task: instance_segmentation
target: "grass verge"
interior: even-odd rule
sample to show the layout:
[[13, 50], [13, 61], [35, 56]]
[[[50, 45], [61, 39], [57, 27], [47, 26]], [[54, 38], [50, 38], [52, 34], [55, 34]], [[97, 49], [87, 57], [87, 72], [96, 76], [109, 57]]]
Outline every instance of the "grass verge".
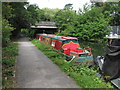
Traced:
[[11, 42], [7, 47], [2, 48], [2, 86], [3, 90], [5, 88], [13, 88], [15, 83], [15, 79], [14, 75], [15, 67], [16, 57], [18, 54], [18, 47], [17, 43], [13, 42], [15, 43]]
[[88, 63], [86, 62], [80, 64], [82, 65], [77, 65], [73, 62], [75, 61], [68, 63], [64, 61], [65, 59], [64, 55], [63, 57], [61, 53], [62, 52], [57, 51], [57, 53], [54, 49], [54, 48], [51, 47], [43, 43], [42, 44], [39, 40], [35, 40], [35, 39], [31, 41], [36, 47], [44, 53], [47, 57], [53, 61], [53, 63], [57, 64], [60, 68], [62, 71], [66, 72], [66, 74], [74, 79], [78, 85], [82, 88], [113, 88], [110, 83], [105, 83], [103, 79], [98, 77], [98, 75], [97, 70], [96, 70], [93, 68], [88, 68], [86, 64]]

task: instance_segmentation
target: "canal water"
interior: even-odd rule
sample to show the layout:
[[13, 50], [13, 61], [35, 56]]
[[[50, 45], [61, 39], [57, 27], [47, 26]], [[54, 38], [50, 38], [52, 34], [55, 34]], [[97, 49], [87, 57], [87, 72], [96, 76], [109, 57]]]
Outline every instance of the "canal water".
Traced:
[[93, 57], [96, 58], [98, 56], [104, 56], [106, 53], [106, 43], [95, 43], [91, 42], [79, 41], [80, 42], [80, 46], [83, 48], [90, 46], [88, 47], [92, 48]]

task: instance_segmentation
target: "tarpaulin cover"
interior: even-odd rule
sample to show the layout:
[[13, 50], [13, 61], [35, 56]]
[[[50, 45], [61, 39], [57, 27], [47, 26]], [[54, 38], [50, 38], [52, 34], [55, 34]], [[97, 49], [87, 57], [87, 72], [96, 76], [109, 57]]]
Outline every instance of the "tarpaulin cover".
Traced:
[[[109, 43], [107, 45], [107, 50], [104, 62], [102, 69], [103, 74], [106, 76], [110, 76], [109, 80], [110, 78], [111, 80], [116, 78], [120, 77], [120, 39], [113, 39], [111, 44]], [[107, 41], [109, 42], [111, 41]]]

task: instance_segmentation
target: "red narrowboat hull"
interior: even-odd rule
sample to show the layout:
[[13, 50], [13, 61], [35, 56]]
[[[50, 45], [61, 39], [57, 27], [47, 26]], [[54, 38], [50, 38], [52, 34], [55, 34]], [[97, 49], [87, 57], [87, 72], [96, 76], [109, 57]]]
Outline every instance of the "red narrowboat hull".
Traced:
[[44, 43], [49, 45], [57, 50], [61, 50], [64, 52], [61, 52], [65, 55], [69, 56], [73, 56], [78, 57], [78, 61], [76, 62], [80, 62], [86, 60], [93, 60], [92, 51], [91, 53], [91, 48], [88, 47], [83, 49], [81, 48], [79, 42], [78, 44], [78, 39], [73, 37], [58, 36], [57, 35], [47, 34], [37, 34], [36, 37], [37, 35], [37, 40], [38, 38], [41, 42], [45, 42]]

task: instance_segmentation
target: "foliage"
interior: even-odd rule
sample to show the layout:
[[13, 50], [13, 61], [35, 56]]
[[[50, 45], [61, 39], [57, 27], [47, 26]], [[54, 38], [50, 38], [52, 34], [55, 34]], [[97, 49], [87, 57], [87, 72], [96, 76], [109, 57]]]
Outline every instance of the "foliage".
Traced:
[[25, 36], [28, 36], [29, 34], [29, 30], [27, 29], [23, 29], [25, 28], [21, 29], [21, 34]]
[[10, 3], [2, 3], [2, 46], [7, 46], [7, 45], [10, 41], [11, 31], [15, 30], [14, 29], [10, 23], [9, 23], [8, 19], [9, 19], [14, 16], [12, 13], [13, 9], [12, 8], [9, 4]]
[[21, 28], [21, 33], [23, 36], [27, 36], [32, 38], [33, 37], [34, 37], [35, 30], [29, 29], [27, 29], [23, 28], [22, 30]]
[[[12, 36], [14, 37], [18, 37], [20, 33], [20, 29], [24, 27], [27, 27], [28, 25], [28, 23], [26, 23], [27, 19], [26, 21], [27, 17], [26, 19], [27, 13], [26, 15], [27, 11], [24, 6], [28, 3], [20, 2], [12, 2], [8, 4], [13, 8], [13, 11], [10, 13], [14, 14], [14, 17], [11, 17], [9, 20], [10, 24], [12, 24], [12, 26], [16, 29], [12, 32]], [[4, 9], [3, 8], [3, 10], [4, 10]]]
[[2, 8], [3, 6], [2, 13], [3, 11], [2, 15], [3, 13], [3, 18], [8, 20], [8, 21], [12, 26], [12, 27], [16, 28], [12, 31], [12, 37], [18, 37], [20, 36], [20, 32], [22, 28], [28, 28], [29, 30], [31, 24], [32, 25], [33, 25], [37, 22], [35, 21], [39, 21], [39, 15], [38, 11], [39, 9], [37, 5], [29, 5], [29, 3], [25, 2], [3, 2], [3, 4]]
[[50, 58], [53, 62], [59, 66], [61, 70], [67, 73], [67, 75], [73, 78], [81, 88], [114, 88], [109, 84], [111, 83], [105, 83], [103, 79], [102, 78], [98, 78], [98, 76], [97, 69], [93, 67], [94, 68], [89, 68], [85, 65], [87, 65], [87, 62], [84, 62], [79, 65], [77, 65], [73, 62], [76, 60], [74, 60], [71, 62], [70, 63], [64, 62], [65, 58], [66, 57], [62, 56], [61, 52], [58, 51], [56, 54], [56, 52], [53, 48], [43, 43], [42, 44], [39, 40], [35, 40], [35, 39], [31, 41], [36, 47], [42, 51], [43, 51], [44, 54]]
[[39, 19], [43, 21], [53, 21], [53, 19], [57, 11], [58, 13], [59, 9], [56, 8], [56, 9], [43, 8], [38, 10], [40, 18]]
[[95, 7], [93, 8], [88, 12], [87, 12], [84, 14], [79, 16], [79, 18], [78, 18], [80, 22], [79, 22], [78, 26], [79, 28], [77, 30], [76, 35], [77, 33], [80, 38], [81, 36], [81, 39], [89, 41], [98, 41], [102, 40], [105, 36], [107, 33], [108, 35], [109, 30], [108, 26], [110, 25], [108, 24], [110, 19], [108, 18], [110, 17], [105, 18], [104, 14], [102, 13], [103, 9], [98, 7], [98, 8]]
[[64, 9], [71, 10], [73, 9], [72, 5], [74, 4], [69, 4], [71, 3], [67, 4], [64, 6]]
[[79, 14], [83, 14], [87, 12], [91, 9], [91, 6], [86, 3], [85, 4], [84, 6], [83, 4], [83, 9], [79, 8], [78, 13]]
[[107, 39], [106, 42], [100, 43], [102, 44], [92, 42], [84, 41], [79, 41], [80, 45], [80, 47], [85, 48], [86, 47], [90, 47], [92, 50], [93, 57], [94, 59], [98, 57], [96, 56], [105, 56], [106, 52], [105, 50], [106, 50]]
[[27, 7], [27, 11], [28, 17], [27, 16], [28, 22], [26, 23], [31, 23], [29, 24], [34, 25], [36, 22], [37, 21], [41, 20], [39, 18], [40, 16], [38, 11], [40, 10], [38, 6], [36, 5], [30, 5]]
[[[65, 30], [68, 29], [67, 27], [71, 26], [69, 29], [71, 28], [72, 30], [75, 30], [71, 28], [71, 27], [73, 27], [74, 28], [74, 26], [72, 26], [72, 23], [74, 25], [74, 22], [76, 22], [76, 18], [77, 16], [76, 14], [75, 11], [72, 11], [72, 10], [60, 10], [59, 12], [56, 13], [54, 20], [56, 22], [56, 24], [59, 30], [60, 30], [61, 36], [62, 34], [66, 34], [66, 32], [65, 33], [64, 32], [63, 33], [61, 33], [63, 31]], [[68, 34], [70, 30], [67, 30], [68, 31]]]
[[2, 17], [5, 19], [9, 19], [15, 15], [12, 14], [13, 8], [8, 4], [10, 3], [2, 3]]
[[18, 54], [18, 47], [16, 43], [11, 43], [6, 47], [2, 48], [2, 74], [3, 72], [2, 77], [2, 85], [3, 89], [8, 88], [13, 88], [15, 83], [14, 78], [14, 73], [15, 67], [16, 57]]
[[25, 31], [30, 34], [27, 36], [31, 36], [29, 37], [33, 36], [34, 32], [35, 31], [30, 30], [30, 26], [33, 25], [35, 25], [35, 23], [41, 21], [41, 20], [46, 21], [52, 21], [52, 17], [53, 18], [55, 14], [59, 9], [51, 9], [47, 8], [39, 9], [40, 8], [36, 5], [35, 4], [31, 5], [27, 2], [3, 2], [3, 18], [7, 19], [8, 21], [12, 26], [12, 27], [16, 28], [12, 31], [11, 36], [12, 38], [19, 37], [21, 33], [21, 29], [23, 29], [23, 28], [29, 31]]
[[[103, 6], [102, 6], [104, 10], [103, 11], [104, 15], [109, 16], [113, 17], [112, 18], [109, 23], [111, 26], [115, 26], [119, 25], [120, 21], [120, 14], [119, 16], [120, 12], [120, 8], [119, 10], [120, 5], [120, 1], [118, 2], [107, 2], [103, 3]], [[100, 3], [94, 3], [93, 6], [97, 7], [101, 7], [98, 5]]]
[[109, 27], [109, 21], [111, 20], [110, 16], [107, 16], [109, 12], [105, 11], [104, 12], [104, 7], [92, 7], [91, 10], [87, 4], [86, 4], [83, 11], [79, 11], [79, 14], [75, 13], [75, 11], [66, 9], [67, 10], [62, 10], [57, 13], [56, 14], [54, 21], [55, 21], [57, 26], [60, 31], [59, 35], [70, 36], [74, 36], [79, 38], [80, 39], [88, 41], [99, 41], [104, 40], [104, 37], [107, 33], [108, 35], [109, 30], [108, 25]]
[[28, 36], [32, 38], [33, 38], [35, 34], [35, 30], [29, 29], [29, 35]]
[[11, 23], [10, 25], [9, 22], [5, 19], [3, 19], [2, 22], [2, 36], [3, 34], [2, 40], [2, 44], [3, 46], [7, 46], [7, 45], [10, 41], [11, 31], [15, 30], [13, 29], [15, 28], [11, 27]]

